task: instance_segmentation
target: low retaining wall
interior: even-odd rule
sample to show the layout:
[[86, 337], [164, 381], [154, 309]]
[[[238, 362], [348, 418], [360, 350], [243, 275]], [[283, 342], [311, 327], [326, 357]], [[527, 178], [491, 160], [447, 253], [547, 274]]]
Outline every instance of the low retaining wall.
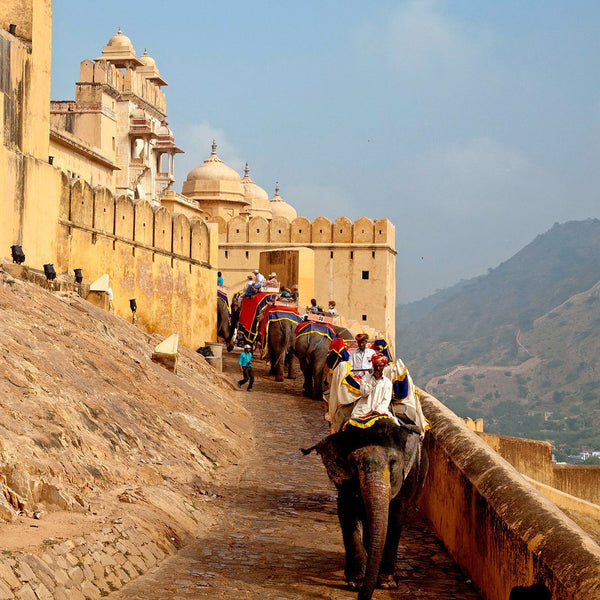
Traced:
[[531, 485], [507, 462], [474, 433], [453, 413], [432, 396], [422, 391], [423, 411], [433, 427], [426, 437], [430, 468], [424, 492], [419, 504], [420, 509], [458, 564], [467, 572], [485, 600], [507, 600], [513, 586], [542, 582], [552, 591], [552, 600], [595, 600], [600, 598], [600, 548], [588, 535]]
[[600, 466], [572, 465], [554, 465], [552, 486], [561, 491], [592, 503], [600, 505]]

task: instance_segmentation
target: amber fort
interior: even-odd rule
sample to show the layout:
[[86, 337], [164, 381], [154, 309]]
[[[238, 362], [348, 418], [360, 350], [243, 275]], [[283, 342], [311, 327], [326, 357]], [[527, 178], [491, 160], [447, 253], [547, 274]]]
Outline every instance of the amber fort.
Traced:
[[[279, 193], [284, 184], [275, 182], [273, 197], [251, 179], [248, 163], [243, 176], [218, 157], [218, 141], [214, 141], [209, 157], [198, 157], [198, 166], [186, 175], [181, 191], [174, 190], [177, 154], [182, 153], [169, 126], [164, 88], [168, 85], [154, 58], [136, 48], [124, 31], [107, 32], [107, 42], [95, 58], [83, 58], [73, 100], [50, 101], [51, 2], [29, 2], [30, 11], [12, 11], [13, 2], [4, 2], [0, 12], [7, 34], [2, 39], [4, 114], [1, 177], [3, 213], [13, 217], [3, 222], [0, 241], [6, 255], [13, 244], [21, 245], [33, 270], [51, 262], [59, 274], [72, 274], [77, 267], [90, 282], [107, 273], [109, 278], [117, 314], [129, 316], [129, 299], [137, 298], [139, 325], [166, 335], [176, 330], [184, 344], [194, 348], [216, 338], [215, 310], [216, 272], [221, 270], [230, 291], [241, 290], [250, 270], [276, 271], [282, 286], [299, 285], [301, 308], [315, 296], [323, 305], [333, 298], [347, 326], [393, 338], [396, 289], [394, 227], [388, 219], [363, 217], [352, 223], [347, 217], [306, 219]], [[8, 33], [13, 24], [16, 35]]]

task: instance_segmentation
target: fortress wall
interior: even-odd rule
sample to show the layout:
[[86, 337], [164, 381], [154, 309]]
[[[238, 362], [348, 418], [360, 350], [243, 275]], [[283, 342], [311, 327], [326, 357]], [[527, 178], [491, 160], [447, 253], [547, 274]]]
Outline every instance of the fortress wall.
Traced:
[[16, 37], [0, 28], [0, 215], [0, 255], [11, 259], [10, 245], [20, 244], [26, 256], [26, 264], [39, 269], [43, 264], [54, 261], [58, 246], [58, 215], [60, 200], [61, 172], [48, 164], [49, 132], [49, 117], [47, 108], [50, 94], [49, 84], [51, 23], [50, 18], [50, 0], [31, 0], [26, 3], [8, 0], [0, 6], [0, 27], [8, 28], [10, 24], [17, 24]]
[[550, 485], [558, 490], [577, 497], [600, 506], [600, 466], [596, 465], [553, 465], [552, 480]]
[[[372, 327], [382, 332], [392, 346], [395, 328], [395, 269], [394, 228], [386, 218], [375, 221], [364, 217], [353, 223], [345, 217], [340, 217], [333, 223], [325, 217], [317, 217], [312, 223], [306, 217], [297, 217], [291, 223], [279, 216], [268, 222], [268, 237], [265, 233], [267, 221], [261, 217], [253, 217], [247, 224], [243, 217], [234, 217], [226, 224], [218, 223], [221, 231], [218, 263], [227, 287], [234, 292], [242, 289], [248, 274], [260, 265], [261, 252], [285, 249], [310, 248], [314, 253], [314, 286], [311, 292], [322, 307], [330, 300], [335, 300], [340, 314], [362, 326]], [[281, 285], [290, 286], [299, 282], [290, 280], [290, 269], [275, 269]], [[311, 296], [300, 289], [302, 310]]]
[[520, 473], [547, 485], [553, 485], [552, 456], [552, 445], [547, 442], [493, 434], [478, 431], [477, 435], [506, 460]]
[[216, 338], [216, 310], [210, 310], [211, 305], [216, 308], [216, 278], [208, 260], [211, 256], [211, 245], [217, 246], [216, 229], [212, 235], [206, 224], [200, 221], [190, 222], [184, 215], [172, 215], [162, 207], [154, 211], [149, 203], [143, 200], [135, 203], [125, 196], [116, 199], [104, 188], [92, 189], [86, 182], [78, 181], [64, 193], [61, 205], [63, 250], [56, 266], [58, 272], [72, 272], [76, 268], [81, 268], [86, 281], [91, 282], [107, 272], [114, 296], [113, 306], [116, 313], [129, 320], [131, 316], [129, 300], [135, 297], [138, 308], [136, 316], [139, 323], [148, 330], [164, 334], [179, 333], [182, 344], [192, 348], [196, 348]]
[[551, 590], [553, 600], [589, 600], [600, 597], [600, 547], [582, 530], [562, 513], [556, 506], [525, 481], [510, 464], [496, 453], [455, 415], [432, 396], [422, 391], [423, 411], [433, 426], [424, 439], [431, 465], [419, 507], [456, 561], [468, 574], [485, 600], [505, 600], [514, 585], [528, 585], [537, 581], [545, 583]]

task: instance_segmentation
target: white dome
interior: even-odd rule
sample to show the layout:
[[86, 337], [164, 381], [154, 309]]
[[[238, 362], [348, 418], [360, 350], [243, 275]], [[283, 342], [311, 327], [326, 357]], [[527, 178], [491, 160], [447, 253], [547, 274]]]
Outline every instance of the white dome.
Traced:
[[245, 170], [245, 175], [241, 182], [244, 188], [245, 199], [250, 205], [250, 211], [252, 214], [262, 216], [268, 219], [272, 218], [272, 213], [268, 193], [254, 182], [250, 177], [248, 163], [246, 163]]
[[145, 66], [149, 67], [156, 68], [156, 63], [154, 59], [149, 55], [147, 53], [147, 49], [145, 49], [143, 54], [139, 59], [143, 64]]
[[239, 175], [235, 170], [224, 163], [216, 154], [216, 144], [213, 140], [212, 153], [205, 162], [189, 172], [186, 181], [233, 181], [241, 184], [241, 179]]
[[280, 216], [285, 218], [290, 222], [297, 217], [297, 213], [295, 209], [282, 198], [280, 197], [279, 192], [279, 186], [277, 182], [274, 197], [270, 201], [270, 207], [274, 218]]
[[107, 45], [109, 47], [121, 46], [125, 46], [131, 51], [135, 54], [132, 43], [129, 37], [123, 34], [119, 27], [117, 34], [113, 35], [110, 39]]

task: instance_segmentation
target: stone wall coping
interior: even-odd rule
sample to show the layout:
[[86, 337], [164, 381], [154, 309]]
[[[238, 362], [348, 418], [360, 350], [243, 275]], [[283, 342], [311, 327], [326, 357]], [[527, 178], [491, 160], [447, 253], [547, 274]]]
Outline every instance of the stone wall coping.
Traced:
[[[532, 583], [523, 581], [508, 581], [507, 573], [527, 575], [534, 571], [553, 592], [553, 600], [589, 600], [600, 597], [600, 548], [591, 537], [559, 510], [553, 503], [537, 490], [505, 460], [488, 446], [478, 435], [468, 429], [464, 422], [434, 397], [423, 390], [419, 390], [425, 415], [433, 428], [426, 434], [463, 476], [463, 482], [469, 489], [464, 496], [471, 498], [470, 515], [477, 514], [477, 506], [485, 503], [486, 517], [499, 527], [493, 531], [481, 531], [481, 523], [459, 523], [456, 527], [463, 527], [465, 536], [474, 531], [492, 541], [502, 531], [502, 544], [509, 537], [520, 552], [511, 556], [510, 571], [500, 571], [506, 565], [482, 564], [485, 559], [481, 554], [453, 544], [456, 540], [444, 539], [444, 531], [436, 531], [459, 565], [469, 572], [483, 597], [490, 600], [497, 597], [489, 592], [492, 582], [504, 584], [507, 598], [512, 586]], [[435, 514], [430, 519], [437, 530]], [[442, 515], [446, 521], [452, 516]], [[436, 489], [436, 495], [444, 492]]]

